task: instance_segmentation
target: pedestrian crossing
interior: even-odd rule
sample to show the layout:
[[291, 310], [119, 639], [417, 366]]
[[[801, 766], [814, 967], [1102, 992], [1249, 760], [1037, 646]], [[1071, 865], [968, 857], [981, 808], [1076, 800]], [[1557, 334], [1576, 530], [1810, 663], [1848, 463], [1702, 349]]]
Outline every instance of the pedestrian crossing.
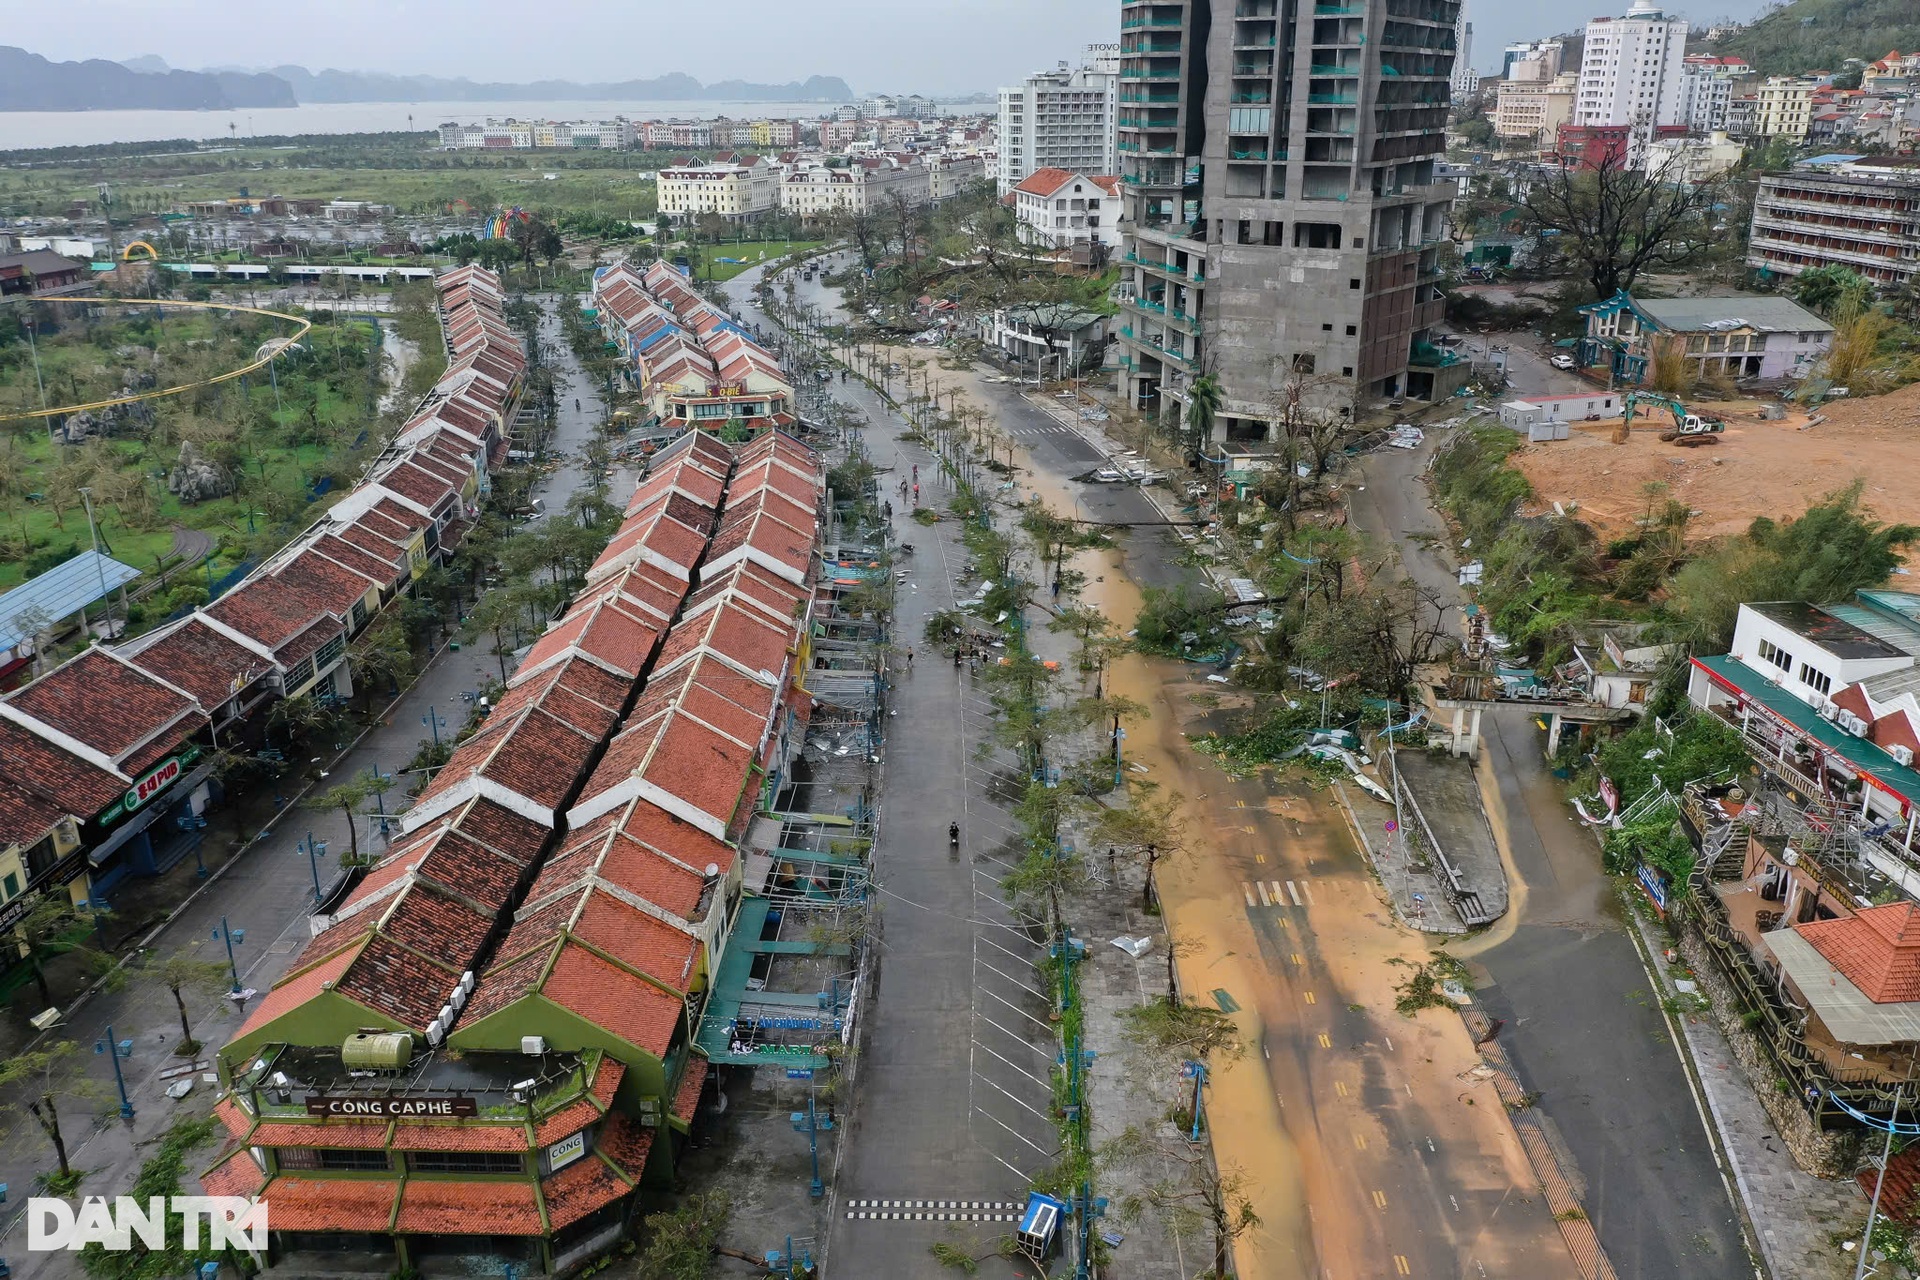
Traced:
[[1305, 879], [1289, 880], [1264, 880], [1242, 881], [1243, 893], [1247, 907], [1288, 907], [1308, 909], [1315, 905], [1311, 882]]
[[848, 1220], [1007, 1222], [1017, 1221], [1022, 1205], [1017, 1202], [928, 1200], [856, 1200], [848, 1200], [845, 1216]]

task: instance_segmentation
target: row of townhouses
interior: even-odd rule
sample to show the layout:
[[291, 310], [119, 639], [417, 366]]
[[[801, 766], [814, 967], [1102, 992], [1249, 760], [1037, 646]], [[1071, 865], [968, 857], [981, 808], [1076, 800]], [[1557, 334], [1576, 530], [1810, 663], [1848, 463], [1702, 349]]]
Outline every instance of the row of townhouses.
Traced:
[[618, 1238], [639, 1206], [640, 1187], [667, 1188], [710, 1068], [695, 1039], [724, 954], [741, 907], [747, 831], [783, 782], [800, 745], [812, 699], [803, 687], [820, 569], [825, 475], [811, 450], [772, 430], [734, 450], [704, 431], [686, 431], [658, 454], [582, 590], [523, 658], [482, 729], [458, 748], [401, 822], [403, 834], [337, 908], [312, 920], [312, 937], [218, 1057], [224, 1092], [215, 1109], [230, 1139], [201, 1177], [209, 1193], [258, 1196], [268, 1204], [275, 1260], [296, 1270], [352, 1250], [370, 1272], [427, 1270], [479, 1250], [521, 1274], [560, 1274]]
[[158, 874], [193, 853], [205, 811], [223, 799], [217, 762], [225, 751], [249, 752], [264, 746], [270, 705], [293, 697], [345, 698], [354, 689], [347, 644], [388, 604], [408, 592], [418, 572], [456, 548], [488, 490], [489, 467], [504, 457], [525, 369], [523, 347], [503, 319], [501, 283], [487, 271], [464, 267], [437, 280], [450, 366], [355, 489], [226, 594], [192, 614], [117, 646], [94, 646], [0, 699], [0, 930], [14, 924], [43, 893], [67, 893], [76, 904], [104, 903], [128, 885]]
[[794, 423], [794, 392], [778, 360], [725, 313], [702, 298], [676, 268], [658, 260], [642, 269], [624, 261], [597, 271], [591, 293], [596, 322], [624, 359], [623, 379], [642, 394], [646, 430], [737, 426], [743, 429], [783, 428]]

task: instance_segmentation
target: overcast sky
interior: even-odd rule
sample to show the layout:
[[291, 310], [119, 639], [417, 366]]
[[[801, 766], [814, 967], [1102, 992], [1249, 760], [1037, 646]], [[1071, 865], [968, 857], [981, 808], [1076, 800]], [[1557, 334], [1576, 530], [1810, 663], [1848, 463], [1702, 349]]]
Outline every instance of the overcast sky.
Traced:
[[[728, 79], [781, 83], [815, 74], [842, 76], [856, 91], [951, 93], [993, 89], [1063, 58], [1077, 61], [1086, 43], [1118, 39], [1119, 0], [647, 0], [339, 0], [290, 10], [265, 9], [235, 0], [170, 0], [158, 8], [149, 0], [66, 0], [56, 19], [0, 31], [0, 38], [58, 60], [157, 54], [175, 67], [296, 64], [501, 81], [556, 79], [608, 81], [682, 71], [705, 81]], [[1598, 14], [1624, 11], [1629, 0], [1576, 0], [1548, 5], [1533, 0], [1467, 0], [1476, 30], [1473, 61], [1481, 70], [1498, 66], [1503, 43], [1567, 30]], [[1680, 8], [1697, 22], [1752, 16], [1763, 0], [1702, 0], [1699, 10]]]

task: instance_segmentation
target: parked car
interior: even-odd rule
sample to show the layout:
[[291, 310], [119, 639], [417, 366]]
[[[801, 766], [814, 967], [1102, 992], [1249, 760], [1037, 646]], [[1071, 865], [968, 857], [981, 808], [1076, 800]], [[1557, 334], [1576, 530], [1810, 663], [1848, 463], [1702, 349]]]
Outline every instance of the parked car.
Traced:
[[1570, 371], [1577, 368], [1577, 362], [1573, 356], [1564, 353], [1553, 356], [1550, 362], [1553, 368], [1565, 371]]

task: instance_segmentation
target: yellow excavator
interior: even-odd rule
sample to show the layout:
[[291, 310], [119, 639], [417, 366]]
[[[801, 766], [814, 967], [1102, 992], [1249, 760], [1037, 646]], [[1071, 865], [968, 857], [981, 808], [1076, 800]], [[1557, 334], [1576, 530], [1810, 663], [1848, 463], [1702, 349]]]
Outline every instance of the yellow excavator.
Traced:
[[1716, 437], [1726, 429], [1724, 421], [1692, 412], [1678, 398], [1651, 391], [1629, 391], [1625, 397], [1622, 420], [1614, 435], [1614, 444], [1628, 443], [1634, 417], [1639, 412], [1651, 413], [1657, 409], [1664, 409], [1673, 419], [1674, 427], [1661, 433], [1661, 441], [1686, 447], [1717, 442]]

